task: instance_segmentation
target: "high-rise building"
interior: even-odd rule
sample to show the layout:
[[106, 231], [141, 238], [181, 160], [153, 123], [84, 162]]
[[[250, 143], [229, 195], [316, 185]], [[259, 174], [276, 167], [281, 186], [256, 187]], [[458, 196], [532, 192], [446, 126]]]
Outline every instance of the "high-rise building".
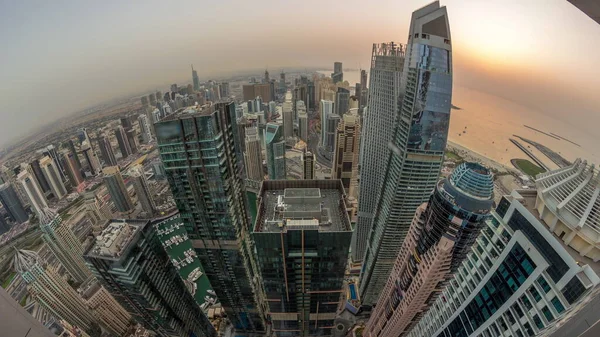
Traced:
[[153, 137], [152, 130], [151, 126], [146, 115], [143, 114], [138, 116], [138, 121], [140, 129], [142, 140], [145, 144], [151, 143], [153, 141]]
[[[531, 189], [515, 191], [503, 197], [489, 219], [485, 221], [485, 225], [467, 257], [455, 274], [454, 278], [432, 304], [430, 309], [406, 336], [412, 337], [431, 336], [568, 336], [579, 336], [577, 325], [581, 325], [580, 331], [585, 331], [591, 323], [571, 314], [570, 321], [559, 323], [572, 329], [565, 333], [554, 333], [546, 328], [556, 327], [565, 314], [596, 296], [592, 291], [600, 282], [597, 262], [573, 252], [560, 238], [552, 234], [549, 224], [544, 218], [548, 215], [539, 211], [541, 194], [553, 192]], [[585, 199], [586, 191], [576, 191], [574, 196]], [[591, 310], [584, 306], [582, 311]]]
[[279, 94], [282, 95], [287, 91], [286, 77], [284, 71], [283, 73], [283, 69], [281, 73], [280, 72], [279, 89]]
[[133, 153], [132, 152], [128, 138], [126, 133], [122, 126], [118, 126], [114, 131], [115, 132], [115, 136], [117, 140], [121, 154], [122, 154], [122, 158], [126, 158]]
[[48, 206], [47, 201], [39, 185], [33, 176], [25, 169], [18, 174], [17, 179], [23, 188], [29, 200], [34, 212], [39, 216], [43, 211]]
[[[233, 103], [219, 103], [214, 105], [188, 108], [180, 113], [173, 114], [155, 125], [158, 143], [167, 176], [179, 211], [187, 215], [184, 219], [184, 224], [206, 274], [226, 313], [236, 330], [236, 335], [245, 336], [264, 334], [265, 325], [261, 307], [256, 304], [253, 281], [254, 273], [251, 265], [254, 254], [250, 246], [248, 217], [245, 206], [245, 197], [234, 144], [235, 124], [235, 107]], [[184, 141], [190, 146], [173, 146]], [[195, 125], [192, 132], [188, 130], [190, 125]], [[187, 160], [192, 157], [199, 160]]]
[[98, 144], [102, 158], [106, 166], [117, 166], [117, 160], [115, 155], [108, 135], [104, 134], [98, 140]]
[[[452, 71], [450, 33], [446, 8], [436, 1], [414, 12], [412, 16], [402, 82], [402, 104], [394, 136], [388, 146], [391, 150], [387, 160], [381, 160], [376, 173], [383, 176], [381, 195], [378, 200], [361, 273], [360, 292], [363, 303], [373, 303], [377, 298], [388, 277], [400, 247], [398, 243], [404, 240], [415, 211], [423, 202], [427, 201], [437, 182], [444, 156], [449, 125], [452, 93]], [[381, 173], [381, 166], [386, 169]]]
[[28, 220], [29, 218], [22, 203], [21, 202], [13, 186], [9, 183], [5, 183], [0, 185], [0, 201], [10, 217], [14, 221], [18, 223], [22, 223]]
[[136, 154], [138, 151], [138, 144], [137, 133], [135, 129], [128, 129], [130, 130], [126, 130], [127, 143], [128, 141], [130, 148], [132, 154]]
[[336, 131], [336, 145], [334, 151], [332, 166], [332, 179], [340, 179], [349, 196], [357, 199], [358, 177], [359, 151], [361, 127], [360, 124], [360, 118], [358, 115], [358, 108], [353, 108], [348, 113], [343, 115]]
[[5, 336], [47, 337], [56, 337], [55, 333], [51, 331], [39, 321], [37, 320], [17, 302], [12, 297], [4, 288], [0, 287], [0, 329]]
[[343, 82], [343, 75], [342, 62], [334, 62], [334, 71], [331, 75], [331, 79], [332, 78], [334, 84], [339, 82]]
[[346, 200], [344, 190], [339, 180], [288, 180], [284, 181], [264, 181], [261, 187], [258, 202], [258, 212], [252, 236], [256, 249], [259, 275], [258, 282], [261, 286], [263, 302], [267, 307], [271, 323], [276, 336], [331, 336], [335, 326], [334, 322], [343, 292], [344, 279], [352, 231], [345, 204]]
[[147, 220], [133, 220], [127, 222], [120, 220], [110, 222], [97, 238], [92, 247], [86, 252], [85, 257], [89, 265], [104, 287], [125, 310], [145, 327], [154, 331], [160, 336], [172, 336], [185, 337], [189, 336], [206, 337], [216, 336], [214, 329], [187, 289], [160, 242], [154, 224]]
[[359, 97], [359, 106], [361, 112], [367, 102], [367, 94], [368, 90], [367, 85], [367, 74], [366, 70], [361, 70], [360, 81], [360, 87], [361, 91], [360, 92], [356, 92], [355, 95]]
[[78, 155], [77, 156], [78, 152], [74, 142], [73, 139], [69, 139], [67, 143], [67, 146], [69, 149], [74, 155], [73, 159], [76, 161], [77, 165], [77, 168], [78, 166], [80, 171], [82, 166], [79, 156]]
[[265, 131], [265, 142], [266, 152], [267, 168], [269, 179], [274, 180], [286, 179], [286, 169], [285, 146], [285, 141], [283, 137], [283, 125], [276, 123], [267, 123]]
[[283, 104], [282, 108], [283, 120], [283, 138], [286, 139], [290, 138], [294, 136], [294, 113], [293, 109], [292, 102], [287, 100]]
[[325, 125], [326, 129], [325, 130], [325, 134], [324, 149], [329, 153], [333, 153], [335, 148], [336, 142], [336, 137], [338, 126], [341, 120], [340, 115], [336, 114], [328, 114]]
[[126, 213], [131, 212], [134, 208], [133, 202], [130, 197], [118, 167], [117, 166], [113, 166], [104, 168], [103, 172], [104, 176], [103, 180], [109, 192], [112, 201], [118, 211], [122, 213]]
[[143, 96], [142, 95], [141, 100], [142, 107], [148, 107], [149, 105], [148, 98], [147, 96]]
[[66, 173], [60, 161], [60, 157], [58, 151], [54, 145], [47, 145], [42, 151], [43, 154], [50, 157], [54, 162], [57, 169], [60, 177], [62, 180], [66, 180]]
[[352, 261], [362, 261], [366, 251], [368, 236], [371, 229], [378, 194], [381, 190], [383, 179], [381, 172], [381, 164], [386, 161], [389, 151], [387, 144], [392, 141], [395, 123], [399, 110], [400, 84], [404, 60], [404, 53], [402, 46], [392, 43], [373, 44], [370, 84], [371, 95], [369, 95], [367, 107], [363, 112], [359, 162], [360, 162], [360, 182], [358, 212], [358, 216], [352, 250]]
[[133, 186], [137, 196], [137, 199], [148, 218], [149, 218], [153, 215], [156, 208], [153, 198], [146, 179], [145, 173], [141, 165], [136, 165], [129, 169], [128, 175], [132, 181]]
[[69, 151], [65, 151], [61, 153], [61, 158], [66, 172], [72, 185], [75, 187], [79, 186], [80, 184], [84, 182], [84, 178], [81, 173], [82, 171], [76, 159], [77, 155]]
[[94, 315], [103, 326], [112, 334], [116, 336], [127, 336], [126, 333], [130, 326], [132, 317], [114, 298], [100, 283], [96, 278], [92, 277], [86, 283], [82, 284], [79, 288], [80, 295], [85, 301], [88, 307], [93, 311]]
[[243, 154], [244, 158], [246, 173], [246, 178], [252, 180], [256, 181], [260, 181], [264, 180], [263, 163], [261, 151], [260, 138], [258, 134], [258, 129], [255, 127], [245, 127], [245, 150]]
[[68, 224], [63, 223], [61, 216], [56, 214], [49, 209], [45, 209], [44, 213], [40, 214], [40, 228], [42, 232], [42, 237], [48, 247], [60, 262], [63, 267], [67, 270], [73, 280], [80, 284], [88, 280], [92, 275], [83, 258], [84, 249], [80, 241], [75, 235]]
[[121, 126], [126, 130], [128, 130], [132, 128], [132, 122], [130, 117], [128, 116], [124, 116], [126, 117], [121, 117], [120, 120]]
[[348, 112], [349, 107], [350, 93], [348, 89], [341, 87], [340, 86], [337, 90], [335, 104], [335, 112], [340, 116]]
[[40, 166], [40, 158], [35, 158], [37, 159], [32, 160], [30, 164], [27, 168], [28, 170], [33, 176], [39, 185], [42, 191], [45, 195], [51, 192], [51, 189], [49, 184]]
[[308, 113], [307, 115], [306, 110], [302, 110], [298, 112], [298, 134], [301, 140], [305, 142], [308, 142], [309, 129], [308, 117]]
[[52, 192], [57, 199], [62, 199], [67, 193], [67, 191], [59, 173], [58, 167], [53, 159], [45, 155], [40, 161], [40, 167], [44, 176], [50, 187]]
[[30, 292], [40, 305], [55, 317], [64, 320], [85, 330], [89, 330], [91, 323], [96, 322], [93, 312], [89, 310], [84, 301], [74, 289], [59, 274], [53, 266], [46, 266], [44, 262], [36, 252], [27, 250], [19, 250], [15, 252], [13, 260], [13, 268], [23, 279], [27, 284]]
[[261, 83], [257, 84], [251, 84], [243, 85], [243, 100], [246, 101], [252, 100], [257, 97], [261, 97], [265, 101], [269, 101], [271, 98], [270, 87], [270, 83]]
[[269, 83], [270, 81], [269, 73], [268, 70], [265, 70], [264, 81], [264, 83]]
[[0, 215], [0, 235], [1, 235], [9, 231], [11, 231], [10, 230], [12, 226], [11, 226], [7, 223], [5, 218], [4, 217]]
[[376, 308], [366, 326], [365, 331], [367, 336], [401, 336], [411, 330], [421, 316], [428, 311], [431, 305], [465, 259], [490, 213], [493, 202], [494, 181], [492, 175], [488, 169], [476, 163], [462, 163], [448, 178], [439, 182], [429, 201], [418, 208], [408, 233], [402, 245], [391, 273], [380, 295]]
[[221, 98], [226, 99], [228, 99], [230, 95], [229, 83], [227, 82], [222, 82], [219, 87], [220, 93]]
[[154, 106], [156, 105], [156, 101], [157, 99], [155, 95], [155, 93], [151, 93], [148, 95], [149, 105], [153, 107]]
[[334, 102], [326, 100], [320, 100], [321, 123], [321, 143], [324, 149], [325, 148], [329, 147], [327, 136], [328, 124], [327, 126], [328, 120], [330, 115], [334, 114]]
[[89, 171], [91, 175], [98, 175], [100, 172], [102, 167], [100, 163], [96, 153], [92, 147], [90, 142], [86, 139], [81, 145], [81, 150], [84, 157], [88, 165]]
[[200, 82], [197, 71], [193, 69], [193, 65], [191, 66], [192, 70], [193, 88], [194, 91], [200, 91]]
[[315, 157], [313, 153], [311, 152], [303, 152], [302, 157], [303, 179], [307, 180], [311, 180], [316, 179], [315, 162]]

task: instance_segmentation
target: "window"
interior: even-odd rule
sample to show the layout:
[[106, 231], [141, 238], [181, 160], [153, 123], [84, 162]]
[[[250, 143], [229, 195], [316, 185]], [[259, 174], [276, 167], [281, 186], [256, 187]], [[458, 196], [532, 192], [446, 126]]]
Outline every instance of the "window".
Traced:
[[550, 322], [555, 319], [553, 315], [547, 306], [544, 306], [541, 310], [543, 314], [549, 323]]
[[567, 264], [552, 246], [528, 220], [516, 209], [511, 216], [507, 224], [513, 231], [521, 230], [528, 238], [542, 255], [549, 264], [547, 272], [554, 283], [558, 282], [565, 274], [569, 268]]
[[510, 206], [510, 202], [504, 197], [502, 197], [496, 209], [496, 213], [501, 217], [503, 218], [508, 210]]
[[538, 283], [546, 294], [547, 293], [551, 290], [551, 288], [550, 286], [543, 276], [540, 276], [537, 280]]
[[533, 317], [533, 320], [538, 329], [543, 329], [544, 327], [542, 320], [540, 318], [536, 313]]
[[559, 298], [555, 296], [555, 297], [551, 299], [551, 303], [552, 303], [556, 310], [559, 314], [563, 312], [565, 309]]
[[525, 294], [521, 297], [521, 300], [523, 304], [527, 310], [531, 310], [532, 309], [532, 305], [531, 303]]
[[506, 315], [510, 324], [513, 325], [516, 323], [515, 319], [512, 313], [508, 310], [507, 312], [506, 310]]
[[535, 302], [539, 302], [541, 300], [541, 296], [535, 287], [532, 285], [529, 289], [529, 291], [534, 299]]
[[572, 304], [580, 298], [585, 291], [585, 288], [581, 282], [578, 277], [575, 276], [566, 284], [562, 291], [565, 298], [569, 304]]
[[512, 307], [518, 317], [522, 317], [524, 315], [518, 303], [515, 303]]
[[523, 326], [527, 334], [527, 336], [533, 336], [535, 334], [530, 324], [528, 322], [523, 325]]

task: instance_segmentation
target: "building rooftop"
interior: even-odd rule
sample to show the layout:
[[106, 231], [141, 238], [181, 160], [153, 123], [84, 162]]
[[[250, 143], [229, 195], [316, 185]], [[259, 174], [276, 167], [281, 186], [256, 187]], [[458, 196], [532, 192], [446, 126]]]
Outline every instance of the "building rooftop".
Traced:
[[88, 256], [93, 257], [118, 260], [120, 258], [130, 245], [135, 237], [148, 221], [112, 220], [102, 231], [96, 238], [95, 242], [87, 254]]
[[[536, 207], [536, 199], [539, 192], [532, 189], [526, 190], [516, 190], [510, 195], [505, 197], [510, 200], [517, 198], [521, 204], [543, 224], [547, 227], [548, 225], [541, 217], [537, 208]], [[589, 265], [596, 274], [600, 275], [600, 262], [595, 262], [591, 259], [584, 256], [568, 245], [554, 233], [550, 231], [557, 240], [556, 241], [568, 252], [571, 257], [581, 265]]]
[[160, 121], [176, 120], [176, 119], [195, 116], [207, 116], [211, 114], [215, 111], [215, 105], [211, 102], [201, 105], [196, 105], [178, 109], [173, 113], [167, 116]]
[[284, 180], [282, 181], [263, 181], [259, 195], [257, 220], [255, 226], [255, 232], [280, 232], [290, 230], [311, 229], [326, 232], [351, 231], [350, 223], [346, 206], [346, 197], [340, 180], [300, 180], [294, 181]]
[[536, 186], [540, 197], [551, 211], [556, 214], [568, 225], [572, 228], [581, 228], [590, 229], [595, 232], [596, 236], [600, 236], [600, 173], [596, 172], [594, 165], [590, 165], [584, 160], [578, 159], [570, 166], [544, 173], [538, 174], [536, 178]]

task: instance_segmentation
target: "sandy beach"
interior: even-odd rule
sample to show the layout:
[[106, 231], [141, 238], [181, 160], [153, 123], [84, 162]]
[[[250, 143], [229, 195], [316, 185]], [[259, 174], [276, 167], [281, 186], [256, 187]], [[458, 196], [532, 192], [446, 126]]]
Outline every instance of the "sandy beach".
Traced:
[[514, 167], [501, 164], [475, 151], [453, 142], [449, 141], [447, 143], [447, 151], [453, 152], [462, 157], [465, 161], [477, 162], [489, 168], [497, 169], [500, 172], [505, 172], [520, 173]]

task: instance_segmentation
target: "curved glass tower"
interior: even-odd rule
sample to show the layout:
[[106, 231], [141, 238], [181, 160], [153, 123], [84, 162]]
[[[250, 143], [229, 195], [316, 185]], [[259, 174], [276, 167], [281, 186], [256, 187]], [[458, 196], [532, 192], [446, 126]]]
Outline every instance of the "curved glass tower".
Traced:
[[382, 189], [374, 209], [372, 225], [367, 243], [360, 283], [360, 293], [364, 304], [374, 304], [389, 275], [401, 247], [398, 243], [403, 242], [417, 208], [428, 199], [437, 182], [444, 155], [449, 125], [452, 93], [452, 64], [450, 32], [446, 7], [441, 7], [436, 1], [412, 13], [408, 42], [406, 46], [399, 101], [402, 102], [391, 142], [387, 143], [389, 149], [387, 157], [380, 162], [388, 164], [378, 167], [383, 177]]
[[364, 335], [370, 337], [401, 336], [410, 330], [428, 310], [446, 284], [453, 276], [455, 271], [465, 259], [490, 213], [493, 202], [493, 175], [484, 167], [475, 163], [465, 163], [458, 167], [449, 178], [439, 182], [429, 200], [418, 208], [406, 237], [401, 247], [390, 275], [377, 302], [377, 306], [366, 327]]

